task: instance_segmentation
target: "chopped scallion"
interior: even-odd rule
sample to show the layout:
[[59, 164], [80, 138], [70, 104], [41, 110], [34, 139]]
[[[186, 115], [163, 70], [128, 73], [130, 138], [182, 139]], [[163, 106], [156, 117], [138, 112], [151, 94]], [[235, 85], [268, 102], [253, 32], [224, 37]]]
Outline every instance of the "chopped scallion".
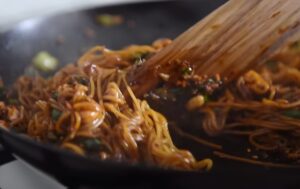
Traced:
[[81, 84], [87, 86], [89, 85], [89, 79], [84, 77], [78, 77], [77, 81]]
[[85, 139], [82, 143], [85, 148], [90, 151], [96, 151], [100, 149], [101, 145], [101, 141], [97, 139], [93, 138], [88, 138], [90, 139]]
[[12, 98], [8, 100], [8, 103], [11, 105], [17, 105], [18, 104], [18, 100], [16, 99], [14, 99]]
[[52, 120], [57, 121], [60, 117], [62, 113], [62, 112], [54, 108], [53, 108], [51, 112], [51, 116]]
[[182, 74], [185, 75], [191, 75], [193, 71], [194, 70], [190, 67], [184, 67], [182, 70]]
[[123, 18], [122, 17], [118, 15], [102, 14], [97, 16], [96, 17], [96, 21], [100, 24], [107, 27], [114, 26], [122, 23], [123, 22]]
[[53, 92], [51, 96], [54, 100], [57, 100], [59, 96], [59, 93], [56, 91], [57, 92]]
[[42, 51], [40, 52], [34, 56], [33, 60], [33, 64], [35, 68], [41, 71], [46, 72], [50, 72], [55, 70], [58, 66], [58, 61], [55, 57], [51, 55], [47, 52], [46, 51]]
[[288, 110], [284, 112], [283, 111], [283, 115], [285, 115], [285, 116], [297, 119], [300, 119], [300, 110]]
[[210, 101], [210, 99], [208, 95], [203, 95], [204, 99], [205, 104], [206, 103]]

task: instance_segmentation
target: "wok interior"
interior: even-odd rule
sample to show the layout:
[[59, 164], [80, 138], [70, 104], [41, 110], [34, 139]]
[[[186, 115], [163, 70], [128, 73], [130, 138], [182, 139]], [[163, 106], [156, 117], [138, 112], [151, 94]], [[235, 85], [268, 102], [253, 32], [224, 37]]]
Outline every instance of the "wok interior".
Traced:
[[[28, 56], [28, 54], [34, 55], [33, 51], [39, 51], [42, 47], [32, 47], [31, 52], [26, 54], [25, 59], [26, 61], [21, 61], [24, 60], [24, 54], [19, 53], [14, 56], [2, 56], [4, 60], [3, 62], [12, 62], [12, 64], [6, 63], [8, 65], [3, 67], [1, 66], [0, 71], [1, 69], [1, 75], [4, 76], [4, 80], [8, 83], [12, 83], [17, 77], [23, 73], [24, 68], [28, 65], [31, 60], [32, 56]], [[172, 136], [177, 144], [181, 147], [186, 147], [192, 150], [192, 151], [196, 157], [203, 157], [208, 154], [211, 154], [211, 148], [201, 148], [202, 150], [198, 150], [199, 144], [194, 142], [190, 140], [184, 140], [175, 132], [171, 129]], [[252, 154], [250, 155], [244, 150], [247, 149], [247, 140], [239, 138], [238, 140], [234, 139], [231, 137], [226, 137], [226, 136], [222, 138], [212, 139], [216, 143], [220, 143], [227, 142], [231, 144], [240, 144], [240, 140], [241, 141], [245, 140], [245, 145], [234, 145], [230, 146], [228, 150], [235, 152], [235, 151], [242, 152], [243, 155], [248, 154], [251, 159]], [[63, 63], [67, 63], [68, 61], [73, 62], [73, 61], [79, 55], [78, 50], [72, 50], [73, 44], [71, 48], [65, 48], [64, 51], [56, 52], [58, 56], [57, 56], [60, 60], [60, 55], [68, 54], [73, 55], [72, 61], [71, 61], [69, 57], [62, 57], [61, 59]], [[20, 42], [14, 44], [16, 48], [16, 52], [8, 51], [11, 55], [17, 52], [19, 47], [21, 48]], [[188, 128], [187, 131], [190, 130], [190, 132], [197, 132], [202, 133], [201, 129], [195, 128]], [[122, 42], [117, 45], [118, 47], [125, 46], [135, 41], [127, 43], [128, 42]], [[157, 106], [157, 110], [164, 113], [163, 106]], [[147, 42], [142, 41], [141, 43], [150, 43], [150, 39], [146, 39]], [[155, 36], [150, 38], [152, 40], [162, 36]], [[56, 45], [51, 44], [50, 48], [56, 48]], [[43, 45], [42, 43], [39, 43], [43, 48], [48, 45]], [[205, 138], [207, 135], [203, 133], [201, 136]], [[45, 36], [41, 36], [39, 40], [41, 39], [45, 39]], [[9, 40], [9, 34], [5, 38]], [[20, 62], [24, 62], [21, 67]], [[71, 51], [68, 53], [66, 53], [66, 50]], [[103, 44], [98, 41], [97, 44]], [[12, 57], [14, 58], [14, 61], [11, 61]], [[22, 40], [30, 40], [25, 38]], [[175, 36], [174, 32], [170, 36], [174, 35]], [[24, 50], [20, 50], [21, 53]], [[4, 50], [0, 52], [5, 52]], [[64, 61], [65, 58], [67, 61]], [[84, 41], [85, 39], [81, 39]], [[73, 52], [78, 51], [75, 53]], [[26, 59], [27, 55], [27, 61]], [[96, 42], [91, 42], [94, 43]], [[89, 46], [91, 45], [86, 45]]]

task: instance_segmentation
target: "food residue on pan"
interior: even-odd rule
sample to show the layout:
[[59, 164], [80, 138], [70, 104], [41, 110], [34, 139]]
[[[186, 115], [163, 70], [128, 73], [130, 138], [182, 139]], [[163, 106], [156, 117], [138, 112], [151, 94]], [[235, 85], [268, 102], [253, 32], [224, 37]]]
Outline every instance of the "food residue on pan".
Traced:
[[119, 15], [105, 14], [101, 14], [96, 16], [96, 22], [101, 25], [106, 27], [110, 27], [122, 24], [124, 22], [124, 18], [123, 17]]
[[55, 40], [55, 43], [58, 45], [63, 45], [65, 43], [65, 39], [63, 35], [58, 35]]
[[88, 38], [92, 38], [96, 36], [96, 34], [95, 30], [91, 29], [93, 28], [88, 27], [84, 28], [84, 29], [83, 33], [84, 31], [84, 36]]

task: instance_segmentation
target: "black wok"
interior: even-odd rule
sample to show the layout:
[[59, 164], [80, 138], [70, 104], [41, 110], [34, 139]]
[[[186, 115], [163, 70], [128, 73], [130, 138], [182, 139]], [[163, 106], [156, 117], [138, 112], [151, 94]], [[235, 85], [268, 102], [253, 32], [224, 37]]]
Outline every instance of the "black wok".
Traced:
[[[0, 35], [0, 74], [9, 86], [17, 77], [23, 73], [25, 67], [30, 63], [33, 56], [42, 49], [51, 53], [60, 60], [61, 66], [75, 61], [83, 51], [97, 44], [104, 44], [110, 48], [117, 49], [133, 43], [144, 44], [151, 43], [154, 39], [165, 37], [173, 38], [226, 1], [224, 0], [199, 0], [197, 1], [189, 1], [154, 3], [146, 3], [116, 6], [82, 11], [60, 15], [48, 18], [38, 18], [24, 21], [9, 31]], [[221, 159], [211, 156], [216, 164], [210, 173], [191, 172], [191, 173], [161, 169], [142, 165], [133, 165], [108, 161], [101, 161], [84, 158], [48, 145], [38, 143], [19, 135], [0, 130], [0, 139], [5, 148], [11, 153], [15, 154], [34, 166], [53, 176], [64, 184], [73, 187], [83, 186], [130, 187], [141, 187], [145, 188], [158, 187], [191, 188], [261, 188], [265, 187], [274, 189], [285, 188], [300, 188], [300, 170], [282, 169], [270, 169]], [[125, 20], [123, 24], [108, 28], [98, 25], [95, 21], [95, 16], [102, 13], [119, 14], [123, 16]], [[187, 142], [183, 144], [178, 140], [179, 145], [185, 145], [190, 146], [196, 154], [202, 148], [192, 142]], [[58, 38], [63, 38], [63, 44], [59, 44]]]

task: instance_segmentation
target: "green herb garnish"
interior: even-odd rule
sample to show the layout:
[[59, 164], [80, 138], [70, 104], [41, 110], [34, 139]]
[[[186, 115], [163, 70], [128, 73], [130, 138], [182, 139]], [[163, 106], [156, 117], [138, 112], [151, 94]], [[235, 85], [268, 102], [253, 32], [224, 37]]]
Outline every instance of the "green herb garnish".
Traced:
[[300, 119], [300, 110], [286, 110], [288, 111], [283, 112], [283, 116], [284, 115], [291, 118]]
[[184, 90], [181, 88], [173, 88], [169, 90], [172, 92], [170, 93], [177, 94], [182, 93]]
[[8, 100], [8, 103], [11, 105], [17, 105], [19, 103], [17, 99], [14, 99], [12, 98]]
[[47, 52], [46, 51], [42, 51], [40, 52], [34, 56], [33, 61], [32, 61], [35, 68], [41, 71], [46, 72], [50, 72], [56, 70], [56, 69], [58, 66], [58, 60]]
[[123, 18], [122, 17], [118, 15], [102, 14], [97, 16], [96, 15], [96, 19], [97, 23], [98, 23], [104, 26], [109, 27], [121, 24], [123, 22]]
[[138, 52], [133, 55], [133, 59], [145, 59], [149, 54], [149, 52]]
[[144, 63], [146, 59], [149, 54], [149, 52], [139, 52], [135, 53], [132, 57], [133, 63], [135, 65], [140, 65]]
[[77, 79], [78, 83], [82, 84], [83, 85], [88, 86], [89, 84], [89, 79], [88, 79], [84, 77], [78, 77]]
[[193, 71], [194, 70], [190, 67], [184, 67], [182, 70], [182, 74], [185, 75], [191, 75]]
[[209, 78], [207, 81], [207, 83], [215, 83], [215, 80], [213, 78]]
[[85, 139], [82, 143], [85, 148], [90, 151], [95, 151], [100, 150], [102, 144], [100, 140], [93, 138], [88, 138], [90, 139]]
[[210, 101], [210, 97], [207, 95], [203, 95], [204, 99], [205, 104], [206, 103]]
[[51, 116], [52, 120], [57, 121], [60, 117], [62, 113], [62, 112], [54, 108], [53, 108], [51, 112]]
[[133, 64], [135, 65], [139, 65], [143, 64], [144, 61], [141, 59], [136, 59]]
[[57, 100], [59, 96], [59, 93], [56, 91], [52, 93], [51, 97], [55, 100]]
[[74, 76], [70, 78], [69, 79], [67, 82], [70, 86], [71, 85], [75, 84], [75, 82], [82, 85], [88, 86], [90, 81], [89, 80], [88, 78], [81, 76], [76, 76], [78, 75]]

